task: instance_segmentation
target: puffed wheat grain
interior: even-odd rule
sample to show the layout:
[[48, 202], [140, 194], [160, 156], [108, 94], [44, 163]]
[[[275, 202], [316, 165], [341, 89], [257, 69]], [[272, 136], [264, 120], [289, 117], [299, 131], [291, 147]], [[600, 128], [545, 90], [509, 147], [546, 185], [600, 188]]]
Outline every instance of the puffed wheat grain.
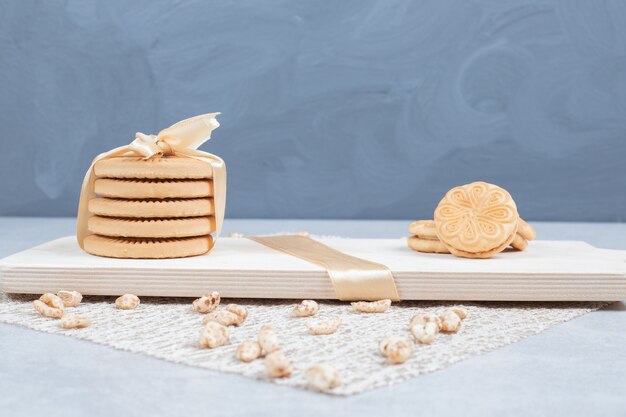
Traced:
[[307, 369], [305, 373], [305, 377], [310, 388], [316, 391], [325, 392], [330, 390], [340, 385], [341, 381], [340, 375], [336, 368], [328, 364], [318, 364]]
[[262, 355], [266, 355], [273, 352], [277, 351], [279, 348], [279, 344], [277, 335], [272, 326], [268, 325], [263, 325], [260, 330], [258, 334], [258, 342], [261, 347], [262, 351]]
[[68, 291], [62, 290], [57, 293], [57, 295], [63, 302], [65, 307], [74, 307], [79, 304], [82, 300], [82, 294], [76, 291]]
[[420, 313], [415, 315], [411, 318], [409, 328], [410, 328], [416, 325], [420, 325], [424, 326], [428, 323], [432, 322], [436, 324], [440, 331], [442, 326], [441, 318], [435, 314], [427, 313]]
[[390, 364], [400, 364], [405, 362], [413, 353], [414, 344], [409, 338], [397, 336], [392, 336], [385, 339], [380, 343], [379, 347], [381, 354], [387, 358]]
[[439, 328], [435, 322], [428, 322], [424, 324], [417, 324], [413, 325], [410, 329], [411, 333], [415, 339], [417, 341], [422, 344], [431, 344], [434, 340], [439, 332]]
[[303, 300], [299, 305], [295, 306], [293, 310], [295, 315], [298, 317], [306, 317], [315, 315], [319, 310], [319, 306], [317, 302], [313, 300]]
[[440, 317], [442, 321], [442, 332], [456, 332], [460, 329], [461, 325], [461, 318], [453, 310], [447, 310], [442, 313]]
[[269, 378], [282, 378], [290, 376], [293, 370], [293, 366], [292, 364], [281, 351], [275, 351], [265, 356], [265, 365]]
[[458, 315], [460, 319], [464, 319], [467, 317], [468, 313], [467, 309], [466, 309], [462, 307], [455, 307], [451, 309], [454, 313]]
[[238, 319], [237, 323], [234, 323], [238, 326], [241, 325], [246, 319], [248, 315], [248, 313], [247, 309], [243, 306], [236, 304], [228, 304], [226, 308], [227, 310], [228, 311], [234, 314], [238, 317]]
[[134, 309], [140, 305], [140, 298], [133, 294], [124, 294], [116, 299], [115, 304], [118, 309], [125, 310], [129, 310]]
[[351, 302], [354, 311], [366, 313], [381, 313], [387, 311], [391, 304], [391, 299], [386, 299], [370, 302], [361, 301], [359, 302]]
[[60, 326], [65, 329], [82, 328], [88, 327], [91, 323], [90, 319], [85, 316], [80, 315], [66, 314], [61, 318], [60, 322]]
[[243, 362], [251, 362], [255, 360], [260, 357], [261, 353], [261, 346], [257, 341], [253, 340], [249, 340], [244, 342], [239, 345], [236, 351], [236, 355], [237, 359]]
[[63, 302], [60, 297], [51, 293], [47, 293], [42, 295], [39, 299], [33, 302], [35, 308], [42, 316], [50, 318], [60, 318], [65, 314], [64, 306]]
[[195, 311], [202, 313], [209, 313], [215, 310], [219, 306], [221, 299], [219, 292], [213, 291], [214, 292], [208, 293], [192, 302], [192, 306]]
[[389, 336], [379, 342], [379, 351], [381, 355], [386, 357], [387, 355], [387, 348], [389, 344], [396, 341], [400, 339], [402, 339], [402, 337], [398, 336]]
[[308, 324], [307, 326], [309, 334], [318, 335], [327, 335], [335, 333], [341, 325], [341, 321], [340, 317], [336, 316], [331, 317], [326, 319], [319, 320]]
[[225, 310], [221, 310], [219, 311], [215, 311], [211, 313], [204, 317], [203, 322], [205, 325], [210, 322], [216, 322], [224, 326], [238, 326], [241, 321], [240, 317], [233, 313], [229, 311]]
[[229, 336], [227, 328], [216, 322], [212, 321], [205, 325], [200, 334], [199, 342], [202, 347], [210, 348], [214, 348], [222, 346], [229, 342]]

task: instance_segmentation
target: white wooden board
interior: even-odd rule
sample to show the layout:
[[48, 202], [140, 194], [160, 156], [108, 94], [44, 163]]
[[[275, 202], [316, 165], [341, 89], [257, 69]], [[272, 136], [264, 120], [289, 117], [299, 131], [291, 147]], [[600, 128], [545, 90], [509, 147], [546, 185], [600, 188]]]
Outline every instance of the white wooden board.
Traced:
[[[322, 268], [299, 259], [276, 251], [244, 238], [220, 238], [215, 249], [207, 255], [188, 258], [161, 260], [137, 260], [102, 258], [90, 255], [79, 249], [73, 237], [65, 237], [10, 256], [0, 260], [0, 280], [2, 290], [9, 293], [34, 293], [55, 292], [61, 289], [76, 290], [86, 295], [115, 295], [133, 293], [142, 296], [198, 296], [216, 288], [225, 297], [250, 298], [291, 298], [334, 299], [334, 292], [329, 277]], [[559, 301], [592, 300], [613, 301], [626, 299], [626, 251], [597, 249], [583, 242], [563, 241], [532, 241], [524, 252], [513, 251], [502, 253], [488, 260], [463, 259], [448, 255], [418, 253], [408, 249], [403, 239], [318, 239], [326, 244], [346, 253], [387, 265], [393, 272], [401, 299], [410, 300], [444, 300]]]

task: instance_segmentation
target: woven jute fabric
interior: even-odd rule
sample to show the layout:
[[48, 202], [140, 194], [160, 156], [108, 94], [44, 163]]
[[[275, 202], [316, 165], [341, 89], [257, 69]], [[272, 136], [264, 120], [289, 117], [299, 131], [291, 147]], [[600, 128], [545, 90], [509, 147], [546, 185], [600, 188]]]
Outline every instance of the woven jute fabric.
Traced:
[[[113, 297], [86, 297], [78, 307], [68, 308], [66, 312], [87, 315], [92, 321], [91, 327], [83, 329], [61, 329], [58, 320], [43, 317], [36, 312], [32, 303], [36, 296], [0, 294], [0, 322], [19, 325], [40, 331], [73, 337], [174, 362], [268, 381], [262, 359], [249, 363], [241, 363], [235, 357], [235, 349], [243, 341], [255, 338], [262, 324], [272, 324], [279, 336], [282, 351], [294, 364], [293, 377], [271, 381], [278, 384], [306, 388], [304, 372], [309, 366], [322, 362], [332, 364], [340, 371], [343, 384], [329, 393], [339, 395], [349, 395], [397, 383], [419, 375], [441, 369], [464, 359], [507, 345], [604, 306], [609, 303], [594, 302], [524, 303], [504, 302], [456, 303], [434, 302], [395, 302], [386, 313], [368, 314], [353, 312], [349, 303], [321, 302], [317, 317], [296, 318], [291, 311], [298, 300], [223, 300], [222, 304], [233, 302], [244, 305], [249, 311], [248, 320], [240, 327], [229, 327], [230, 343], [220, 348], [206, 349], [200, 347], [198, 341], [203, 315], [191, 310], [191, 299], [171, 298], [144, 298], [137, 309], [124, 311], [115, 308]], [[378, 344], [384, 337], [394, 335], [410, 336], [408, 329], [409, 319], [418, 312], [440, 313], [447, 308], [462, 305], [470, 312], [457, 334], [439, 334], [432, 345], [416, 345], [414, 355], [402, 365], [389, 365], [379, 353]], [[307, 322], [331, 315], [341, 316], [342, 325], [334, 335], [314, 336], [307, 332]]]

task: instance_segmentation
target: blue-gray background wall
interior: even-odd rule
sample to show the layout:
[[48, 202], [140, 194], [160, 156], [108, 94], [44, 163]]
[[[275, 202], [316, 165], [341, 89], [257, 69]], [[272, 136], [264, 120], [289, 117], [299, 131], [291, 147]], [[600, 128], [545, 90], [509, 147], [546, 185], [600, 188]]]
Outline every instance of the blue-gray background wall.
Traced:
[[551, 1], [461, 0], [402, 1], [380, 0], [304, 1], [239, 0], [235, 1], [1, 1], [0, 5], [0, 215], [74, 215], [82, 177], [91, 159], [98, 153], [129, 142], [136, 131], [155, 132], [185, 117], [220, 110], [222, 126], [202, 149], [222, 155], [229, 169], [228, 217], [349, 218], [423, 218], [428, 216], [448, 188], [479, 179], [503, 185], [513, 194], [524, 217], [534, 220], [588, 220], [621, 221], [626, 220], [626, 1], [574, 0]]

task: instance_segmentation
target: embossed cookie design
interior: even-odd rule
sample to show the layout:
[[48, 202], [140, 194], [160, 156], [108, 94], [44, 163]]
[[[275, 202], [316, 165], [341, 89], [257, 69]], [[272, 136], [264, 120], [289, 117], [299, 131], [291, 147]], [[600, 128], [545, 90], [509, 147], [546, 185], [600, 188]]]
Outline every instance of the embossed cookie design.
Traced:
[[434, 219], [437, 236], [453, 255], [469, 258], [488, 258], [504, 250], [514, 239], [518, 230], [519, 217], [516, 205], [510, 194], [505, 190], [495, 185], [483, 182], [476, 182], [451, 189], [440, 202], [434, 213]]

